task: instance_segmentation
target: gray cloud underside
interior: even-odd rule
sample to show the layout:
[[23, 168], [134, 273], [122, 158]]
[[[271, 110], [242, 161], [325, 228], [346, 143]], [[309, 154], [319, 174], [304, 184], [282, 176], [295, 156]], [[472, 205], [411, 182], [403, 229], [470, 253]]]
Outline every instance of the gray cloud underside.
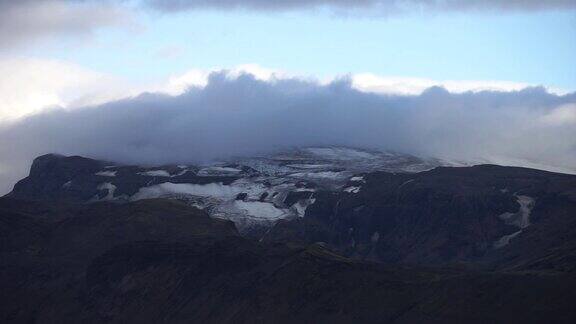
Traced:
[[[552, 95], [540, 88], [532, 88], [517, 92], [491, 92], [452, 94], [441, 88], [432, 88], [418, 96], [384, 96], [360, 92], [351, 88], [349, 81], [344, 80], [325, 85], [294, 79], [269, 82], [259, 81], [248, 75], [235, 79], [227, 78], [224, 73], [216, 73], [211, 76], [208, 86], [202, 89], [195, 88], [177, 97], [155, 94], [147, 94], [131, 99], [73, 111], [54, 111], [30, 117], [17, 123], [0, 127], [0, 179], [5, 191], [18, 179], [25, 176], [31, 161], [35, 156], [52, 152], [70, 155], [74, 154], [128, 163], [185, 163], [271, 151], [286, 147], [316, 145], [343, 145], [392, 150], [409, 153], [466, 160], [494, 156], [535, 161], [539, 163], [564, 167], [576, 167], [576, 94], [561, 96]], [[567, 110], [557, 110], [567, 105]]]
[[115, 6], [113, 1], [108, 1], [58, 0], [0, 0], [0, 50], [20, 45], [24, 45], [31, 41], [64, 36], [81, 37], [91, 35], [96, 29], [106, 26], [121, 24], [125, 17], [120, 7]]
[[138, 7], [167, 12], [198, 9], [276, 11], [325, 8], [338, 14], [349, 15], [386, 16], [416, 12], [467, 11], [531, 11], [576, 9], [576, 1], [572, 0], [445, 0], [284, 0], [280, 1], [260, 0], [141, 0], [137, 1], [123, 0], [0, 0], [0, 51], [41, 39], [65, 36], [85, 36], [104, 26], [124, 24]]
[[[513, 11], [531, 11], [572, 9], [576, 8], [576, 2], [572, 0], [549, 0], [545, 1], [539, 0], [282, 0], [278, 1], [262, 0], [145, 0], [149, 4], [158, 9], [169, 11], [175, 11], [201, 8], [222, 9], [274, 10], [291, 10], [317, 8], [325, 8], [337, 10], [377, 10], [386, 14], [408, 11], [457, 11], [480, 10]], [[371, 12], [376, 14], [379, 12]]]

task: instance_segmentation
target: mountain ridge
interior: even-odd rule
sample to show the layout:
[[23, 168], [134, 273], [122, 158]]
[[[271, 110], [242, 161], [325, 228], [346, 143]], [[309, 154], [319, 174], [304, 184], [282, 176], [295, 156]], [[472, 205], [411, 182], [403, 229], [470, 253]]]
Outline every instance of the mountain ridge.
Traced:
[[[267, 158], [259, 158], [214, 165], [133, 166], [120, 165], [76, 156], [45, 155], [35, 159], [29, 176], [19, 182], [7, 197], [76, 203], [107, 201], [122, 203], [149, 198], [167, 198], [179, 200], [202, 209], [212, 217], [232, 220], [243, 236], [270, 242], [305, 244], [323, 242], [345, 256], [386, 263], [435, 264], [469, 263], [473, 266], [517, 268], [520, 264], [537, 263], [541, 269], [572, 271], [571, 261], [561, 262], [558, 255], [546, 251], [561, 249], [563, 243], [554, 239], [564, 234], [566, 246], [573, 245], [576, 209], [576, 176], [526, 168], [491, 165], [480, 165], [465, 167], [437, 166], [425, 171], [407, 172], [423, 162], [413, 157], [344, 148], [311, 148], [283, 153]], [[546, 267], [545, 256], [557, 260]], [[538, 246], [530, 242], [536, 239], [544, 242]], [[530, 251], [538, 251], [540, 262]]]

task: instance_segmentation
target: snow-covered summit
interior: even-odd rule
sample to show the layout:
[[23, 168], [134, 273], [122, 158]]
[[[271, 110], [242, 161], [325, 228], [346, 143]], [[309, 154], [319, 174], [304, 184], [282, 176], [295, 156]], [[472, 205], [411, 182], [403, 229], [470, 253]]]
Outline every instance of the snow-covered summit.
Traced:
[[[35, 194], [50, 195], [60, 199], [89, 202], [105, 200], [122, 202], [161, 197], [179, 199], [204, 209], [212, 216], [229, 219], [236, 223], [240, 231], [249, 231], [255, 228], [267, 228], [280, 219], [303, 217], [308, 206], [314, 204], [316, 191], [320, 190], [348, 192], [352, 194], [359, 192], [361, 183], [353, 183], [362, 174], [375, 171], [406, 172], [424, 171], [445, 164], [437, 160], [428, 160], [403, 154], [343, 147], [307, 147], [287, 150], [273, 154], [229, 159], [201, 165], [140, 166], [115, 164], [77, 157], [57, 157], [53, 155], [38, 158], [37, 165], [44, 159], [56, 159], [52, 170], [53, 179], [46, 183], [46, 178], [41, 185], [48, 192]], [[24, 182], [36, 181], [28, 177]], [[27, 187], [20, 184], [17, 188]], [[63, 168], [57, 167], [66, 164]]]

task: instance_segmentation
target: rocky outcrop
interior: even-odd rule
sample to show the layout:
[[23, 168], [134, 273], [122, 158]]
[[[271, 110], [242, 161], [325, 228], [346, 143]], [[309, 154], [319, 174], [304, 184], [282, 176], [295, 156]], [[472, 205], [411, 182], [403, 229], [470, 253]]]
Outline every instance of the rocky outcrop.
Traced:
[[8, 196], [20, 199], [46, 201], [75, 202], [87, 202], [105, 200], [127, 201], [142, 188], [165, 182], [177, 183], [202, 184], [216, 183], [229, 184], [240, 177], [234, 175], [212, 175], [198, 176], [196, 166], [174, 166], [148, 167], [125, 165], [117, 165], [113, 163], [76, 156], [64, 156], [52, 154], [37, 157], [33, 162], [29, 176], [18, 182]]

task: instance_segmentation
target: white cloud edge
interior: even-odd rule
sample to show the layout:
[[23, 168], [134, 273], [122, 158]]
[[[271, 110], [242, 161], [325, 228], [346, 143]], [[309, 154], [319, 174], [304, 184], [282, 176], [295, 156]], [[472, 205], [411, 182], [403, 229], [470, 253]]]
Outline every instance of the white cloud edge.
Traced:
[[[505, 92], [518, 91], [530, 87], [540, 86], [541, 85], [520, 82], [496, 80], [437, 80], [428, 78], [393, 76], [383, 76], [372, 73], [353, 73], [348, 75], [351, 79], [353, 88], [364, 92], [380, 94], [399, 95], [419, 95], [428, 88], [436, 86], [442, 87], [452, 93], [456, 93], [488, 91], [496, 91]], [[327, 84], [342, 77], [341, 75], [323, 77], [306, 75], [293, 73], [278, 69], [263, 67], [257, 64], [242, 64], [230, 69], [221, 67], [209, 69], [192, 69], [182, 74], [171, 76], [163, 87], [155, 90], [173, 95], [181, 94], [189, 87], [203, 87], [207, 84], [209, 75], [213, 72], [227, 70], [229, 78], [236, 78], [243, 73], [252, 74], [257, 80], [270, 81], [281, 79], [294, 78], [308, 80], [314, 80], [323, 85]], [[545, 87], [548, 92], [559, 95], [564, 95], [572, 92], [567, 90], [553, 87]]]
[[[128, 81], [120, 76], [112, 75], [92, 70], [70, 62], [36, 58], [0, 58], [0, 121], [13, 121], [54, 108], [75, 109], [80, 107], [97, 105], [112, 101], [133, 97], [146, 92], [161, 93], [174, 96], [182, 94], [190, 87], [205, 87], [211, 73], [226, 70], [229, 78], [234, 79], [243, 74], [249, 74], [260, 80], [270, 82], [283, 79], [295, 78], [325, 85], [343, 76], [313, 76], [289, 72], [283, 70], [263, 67], [257, 64], [241, 64], [229, 69], [220, 67], [205, 69], [191, 69], [179, 74], [169, 76], [154, 84], [141, 84]], [[348, 75], [352, 83], [352, 87], [363, 92], [390, 95], [418, 95], [430, 87], [440, 86], [452, 93], [475, 92], [488, 90], [505, 92], [516, 91], [535, 85], [526, 83], [507, 81], [461, 80], [436, 80], [427, 78], [388, 76], [382, 76], [371, 73], [357, 73]], [[560, 95], [570, 93], [566, 90], [547, 87], [548, 92]]]

